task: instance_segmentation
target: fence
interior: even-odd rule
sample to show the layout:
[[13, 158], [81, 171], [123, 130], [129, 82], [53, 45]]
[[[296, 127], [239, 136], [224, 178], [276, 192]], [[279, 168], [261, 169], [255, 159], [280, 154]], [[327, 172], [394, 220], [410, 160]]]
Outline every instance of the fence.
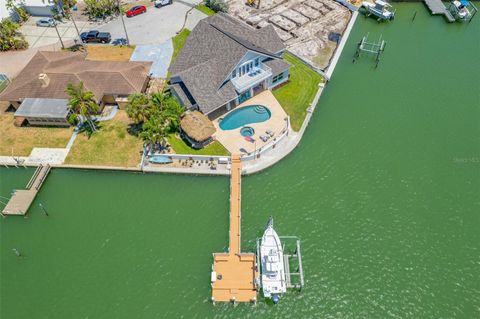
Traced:
[[286, 123], [286, 126], [282, 131], [279, 136], [275, 137], [271, 142], [258, 149], [253, 152], [242, 155], [241, 158], [242, 161], [248, 161], [256, 159], [254, 158], [259, 158], [262, 154], [270, 150], [275, 148], [277, 144], [283, 140], [286, 136], [288, 136], [290, 124], [290, 118], [288, 115]]

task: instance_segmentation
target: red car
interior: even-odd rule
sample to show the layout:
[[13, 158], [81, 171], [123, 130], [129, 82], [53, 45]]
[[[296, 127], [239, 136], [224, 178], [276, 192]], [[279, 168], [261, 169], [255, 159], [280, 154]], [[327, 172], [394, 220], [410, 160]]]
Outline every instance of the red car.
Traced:
[[126, 12], [126, 16], [128, 17], [132, 17], [137, 15], [140, 14], [145, 13], [147, 10], [145, 6], [134, 6]]

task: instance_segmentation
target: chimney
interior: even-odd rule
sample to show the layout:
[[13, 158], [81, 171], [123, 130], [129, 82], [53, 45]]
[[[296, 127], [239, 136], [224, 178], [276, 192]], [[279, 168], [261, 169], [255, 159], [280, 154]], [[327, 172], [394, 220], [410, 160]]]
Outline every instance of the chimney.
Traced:
[[41, 83], [43, 88], [48, 86], [50, 81], [50, 80], [47, 74], [43, 73], [41, 73], [40, 75], [39, 73], [38, 79], [39, 79]]

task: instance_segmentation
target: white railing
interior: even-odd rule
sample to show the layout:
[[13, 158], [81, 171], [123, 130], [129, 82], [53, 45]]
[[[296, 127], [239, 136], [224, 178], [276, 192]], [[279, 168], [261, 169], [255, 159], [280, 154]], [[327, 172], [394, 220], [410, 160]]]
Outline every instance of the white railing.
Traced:
[[[254, 67], [250, 72], [242, 76], [238, 76], [231, 80], [238, 92], [242, 92], [254, 85], [266, 79], [272, 75], [271, 68], [267, 66], [260, 62], [259, 66]], [[258, 71], [261, 73], [254, 75], [251, 75]]]
[[253, 152], [242, 155], [241, 158], [242, 161], [246, 161], [255, 160], [255, 159], [260, 157], [260, 155], [276, 147], [276, 145], [284, 139], [289, 133], [290, 121], [290, 117], [288, 116], [286, 121], [286, 125], [285, 127], [278, 136], [274, 137], [272, 141], [259, 148]]

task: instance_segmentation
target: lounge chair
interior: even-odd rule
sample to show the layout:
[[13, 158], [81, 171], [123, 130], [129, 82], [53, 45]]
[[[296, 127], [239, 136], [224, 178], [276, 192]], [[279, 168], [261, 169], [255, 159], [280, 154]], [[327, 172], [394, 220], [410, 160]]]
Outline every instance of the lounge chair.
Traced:
[[269, 130], [268, 129], [265, 133], [271, 137], [273, 137], [274, 134], [273, 131]]
[[260, 139], [264, 142], [267, 142], [270, 137], [271, 136], [264, 135], [260, 135]]
[[255, 142], [255, 138], [254, 140], [253, 138], [249, 136], [245, 136], [244, 138], [246, 138], [244, 139], [252, 143]]

